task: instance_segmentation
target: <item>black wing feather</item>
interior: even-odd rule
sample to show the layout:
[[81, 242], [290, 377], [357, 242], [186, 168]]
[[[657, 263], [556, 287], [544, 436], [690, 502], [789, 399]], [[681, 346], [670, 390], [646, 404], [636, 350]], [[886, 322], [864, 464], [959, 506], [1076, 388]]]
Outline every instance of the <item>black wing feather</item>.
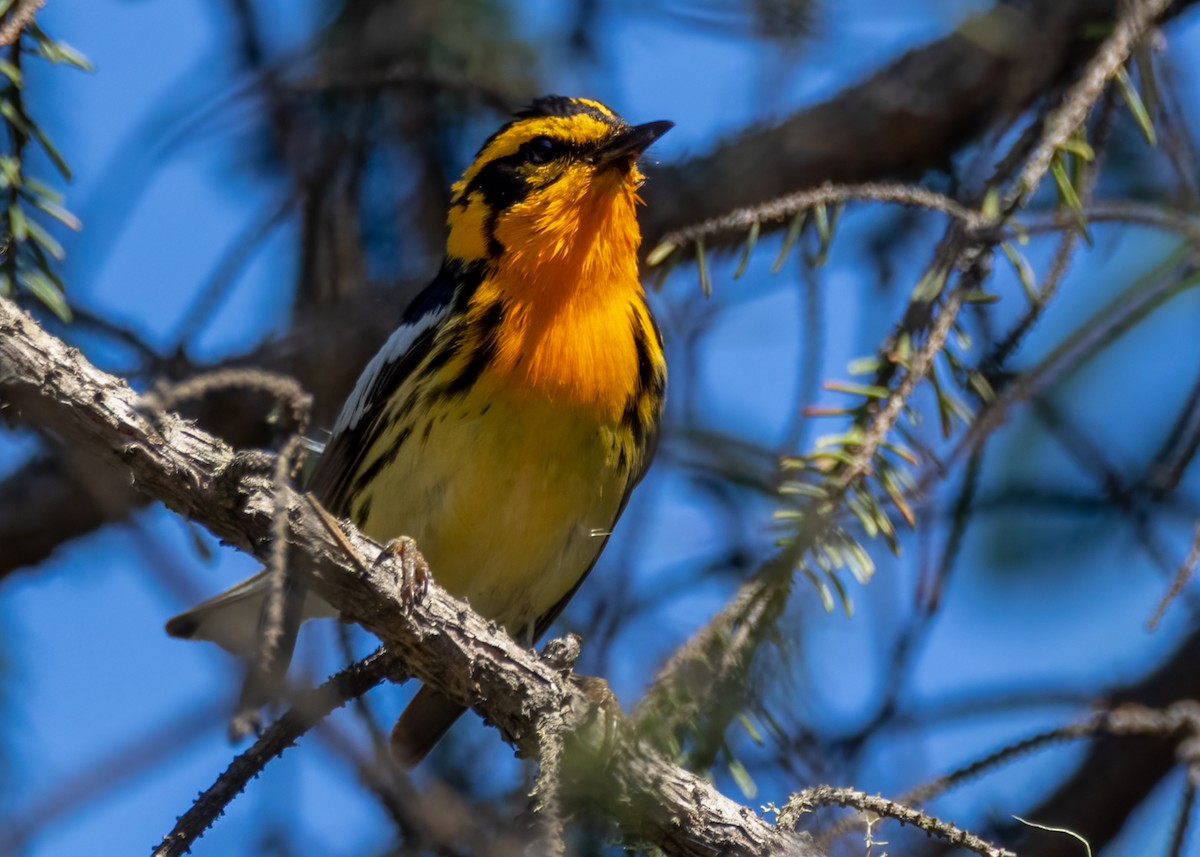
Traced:
[[[364, 372], [361, 391], [347, 400], [342, 413], [308, 484], [309, 489], [332, 515], [343, 518], [349, 514], [348, 488], [382, 427], [382, 418], [391, 400], [391, 396], [431, 352], [443, 316], [453, 303], [462, 281], [462, 267], [447, 261], [437, 276], [411, 303], [402, 317], [400, 327]], [[385, 357], [404, 338], [411, 338], [404, 349]]]

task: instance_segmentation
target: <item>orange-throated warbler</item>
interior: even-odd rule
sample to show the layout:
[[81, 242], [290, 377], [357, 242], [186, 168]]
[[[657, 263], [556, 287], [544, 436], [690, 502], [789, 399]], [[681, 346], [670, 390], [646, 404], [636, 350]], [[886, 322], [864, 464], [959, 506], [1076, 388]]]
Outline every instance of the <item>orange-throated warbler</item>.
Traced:
[[[435, 280], [408, 308], [398, 329], [366, 368], [345, 405], [308, 487], [332, 514], [352, 520], [364, 533], [380, 541], [410, 535], [425, 557], [437, 583], [529, 643], [544, 632], [588, 574], [653, 454], [665, 394], [666, 372], [661, 340], [639, 284], [637, 191], [644, 179], [637, 157], [673, 125], [667, 121], [632, 126], [594, 100], [550, 96], [537, 100], [489, 138], [453, 189], [445, 260]], [[267, 578], [263, 573], [169, 621], [166, 629], [175, 636], [211, 639], [242, 655], [253, 654]], [[396, 758], [407, 767], [418, 763], [464, 710], [428, 688], [421, 689], [397, 722], [392, 739]], [[303, 617], [333, 613], [313, 595], [304, 595]]]

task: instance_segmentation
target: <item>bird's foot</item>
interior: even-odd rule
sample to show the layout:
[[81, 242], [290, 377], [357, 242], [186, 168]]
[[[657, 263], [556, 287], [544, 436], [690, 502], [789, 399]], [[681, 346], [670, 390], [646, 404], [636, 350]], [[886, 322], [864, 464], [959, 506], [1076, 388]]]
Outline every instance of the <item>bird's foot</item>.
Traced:
[[428, 564], [416, 545], [415, 541], [409, 537], [403, 536], [387, 543], [376, 558], [375, 566], [392, 558], [399, 560], [400, 566], [398, 581], [398, 593], [401, 603], [407, 608], [419, 603], [428, 591], [428, 583], [431, 576]]
[[596, 677], [573, 675], [571, 679], [589, 701], [600, 720], [598, 758], [608, 758], [616, 745], [621, 725], [625, 718], [619, 700], [604, 679]]

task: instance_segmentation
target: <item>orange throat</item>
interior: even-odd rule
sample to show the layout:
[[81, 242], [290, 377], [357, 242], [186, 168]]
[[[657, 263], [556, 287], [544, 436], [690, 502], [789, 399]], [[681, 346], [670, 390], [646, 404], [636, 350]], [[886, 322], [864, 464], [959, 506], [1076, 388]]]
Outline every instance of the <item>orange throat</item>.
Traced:
[[559, 402], [576, 404], [618, 418], [637, 383], [639, 364], [638, 341], [654, 341], [655, 335], [638, 277], [637, 250], [641, 240], [634, 207], [638, 201], [632, 177], [613, 172], [572, 193], [562, 193], [524, 209], [518, 205], [496, 224], [496, 239], [505, 247], [494, 273], [480, 288], [472, 308], [486, 306], [498, 299], [505, 304], [504, 321], [496, 330], [494, 375], [500, 384]]

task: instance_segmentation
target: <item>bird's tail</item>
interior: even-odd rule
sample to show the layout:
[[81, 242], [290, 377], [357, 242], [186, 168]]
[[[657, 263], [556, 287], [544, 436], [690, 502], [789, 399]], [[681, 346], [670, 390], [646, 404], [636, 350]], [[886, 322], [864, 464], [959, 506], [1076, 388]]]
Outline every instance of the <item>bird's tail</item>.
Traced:
[[[268, 573], [264, 570], [227, 590], [168, 620], [166, 624], [166, 632], [172, 637], [212, 641], [232, 653], [246, 659], [254, 658], [257, 646], [259, 622], [268, 589]], [[324, 601], [309, 593], [305, 595], [300, 614], [301, 622], [312, 618], [337, 616], [337, 612]]]
[[283, 612], [280, 623], [280, 634], [273, 639], [272, 651], [265, 653], [258, 653], [260, 626], [265, 620], [264, 611], [269, 585], [268, 575], [265, 570], [168, 621], [165, 629], [170, 636], [212, 641], [247, 661], [251, 667], [245, 679], [232, 732], [236, 737], [256, 727], [258, 709], [277, 700], [282, 693], [299, 625], [309, 618], [338, 615], [329, 605], [314, 595], [306, 593], [290, 580], [285, 581]]
[[423, 686], [400, 715], [391, 734], [391, 750], [396, 761], [407, 770], [413, 768], [426, 756], [466, 709], [427, 686]]
[[[258, 641], [258, 629], [268, 589], [268, 576], [264, 571], [172, 618], [166, 624], [167, 634], [179, 638], [207, 640], [246, 660], [254, 660]], [[406, 768], [415, 767], [431, 750], [466, 709], [427, 687], [422, 687], [400, 716], [391, 734], [392, 752], [397, 762]], [[242, 704], [256, 705], [268, 702], [280, 676], [256, 676], [252, 672], [243, 691]], [[301, 621], [316, 617], [337, 615], [333, 608], [311, 593], [306, 593], [300, 615]], [[284, 671], [290, 655], [290, 644], [294, 639], [294, 629], [285, 628], [285, 651], [280, 651]]]

